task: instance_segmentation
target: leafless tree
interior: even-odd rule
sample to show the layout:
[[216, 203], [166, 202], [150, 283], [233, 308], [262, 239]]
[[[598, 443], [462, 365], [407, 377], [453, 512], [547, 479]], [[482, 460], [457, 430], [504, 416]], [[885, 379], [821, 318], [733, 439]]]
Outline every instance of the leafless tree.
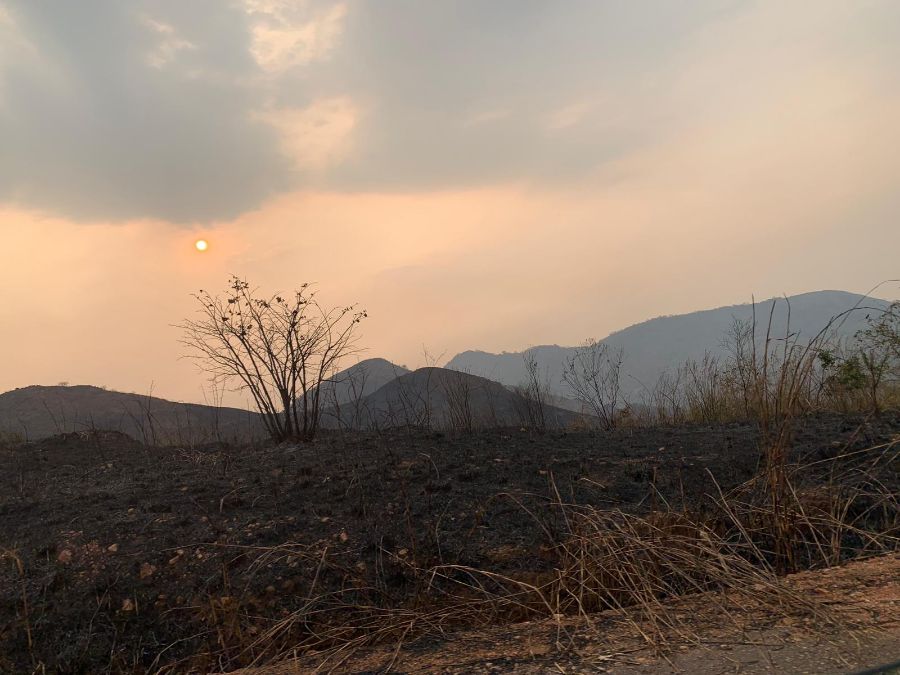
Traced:
[[369, 370], [364, 367], [359, 367], [350, 372], [345, 371], [343, 379], [334, 381], [333, 386], [326, 388], [329, 407], [329, 412], [335, 419], [337, 425], [342, 431], [365, 428], [368, 424], [368, 409], [365, 403], [365, 395], [369, 378]]
[[262, 296], [243, 279], [233, 276], [224, 295], [218, 296], [202, 290], [194, 296], [200, 306], [198, 319], [186, 320], [179, 326], [183, 331], [182, 341], [190, 350], [189, 354], [213, 379], [237, 383], [237, 387], [250, 393], [270, 436], [277, 440], [295, 439], [308, 440], [315, 436], [319, 426], [322, 384], [336, 371], [339, 361], [355, 351], [357, 326], [367, 313], [352, 306], [327, 309], [319, 304], [309, 284], [304, 284], [289, 297], [278, 295]]
[[567, 359], [563, 373], [563, 380], [568, 386], [577, 400], [593, 414], [604, 429], [610, 430], [616, 426], [617, 411], [621, 402], [620, 387], [621, 366], [624, 360], [624, 353], [622, 349], [612, 350], [606, 344], [590, 339], [582, 346], [576, 349], [573, 355]]
[[739, 396], [744, 417], [748, 419], [752, 416], [752, 409], [750, 393], [757, 374], [754, 370], [752, 356], [755, 337], [753, 321], [733, 317], [732, 324], [723, 341], [723, 347], [728, 355], [727, 364], [727, 377], [732, 383]]
[[526, 352], [523, 356], [526, 368], [526, 381], [514, 388], [518, 394], [521, 407], [519, 415], [523, 425], [535, 430], [542, 432], [546, 430], [548, 425], [548, 413], [549, 383], [546, 376], [542, 376], [537, 359], [532, 352]]
[[447, 423], [450, 430], [471, 433], [477, 428], [473, 403], [473, 378], [466, 373], [450, 370], [443, 372], [441, 383], [446, 404]]

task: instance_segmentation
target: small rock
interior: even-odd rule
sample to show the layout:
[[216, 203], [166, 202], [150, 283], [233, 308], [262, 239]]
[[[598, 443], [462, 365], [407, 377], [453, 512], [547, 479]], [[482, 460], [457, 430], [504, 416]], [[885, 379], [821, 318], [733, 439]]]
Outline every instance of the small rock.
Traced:
[[68, 564], [72, 561], [73, 555], [72, 551], [68, 549], [64, 549], [58, 554], [57, 559], [58, 562], [64, 564]]
[[117, 552], [119, 547], [117, 543], [113, 543], [115, 544], [112, 544], [107, 547], [107, 551], [110, 553], [115, 553]]
[[123, 599], [121, 611], [126, 612], [131, 612], [135, 610], [134, 602], [129, 598]]
[[154, 565], [144, 562], [140, 567], [139, 575], [141, 579], [145, 579], [151, 577], [155, 573], [156, 569]]

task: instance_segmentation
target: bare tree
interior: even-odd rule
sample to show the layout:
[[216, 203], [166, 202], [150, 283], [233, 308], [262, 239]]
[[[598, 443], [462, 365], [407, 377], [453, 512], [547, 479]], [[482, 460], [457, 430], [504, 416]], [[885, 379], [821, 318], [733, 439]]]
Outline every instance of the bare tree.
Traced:
[[728, 356], [725, 376], [737, 391], [744, 417], [748, 419], [752, 416], [752, 409], [750, 393], [757, 374], [754, 370], [752, 358], [753, 346], [755, 338], [753, 321], [733, 317], [732, 324], [723, 341], [723, 346]]
[[528, 350], [523, 356], [526, 368], [527, 380], [513, 389], [519, 394], [519, 403], [521, 407], [519, 414], [522, 423], [532, 429], [542, 432], [546, 430], [548, 425], [548, 403], [550, 386], [546, 375], [542, 376], [536, 356]]
[[182, 343], [189, 348], [190, 354], [213, 379], [237, 383], [238, 388], [250, 393], [270, 436], [275, 440], [297, 439], [308, 440], [315, 436], [319, 426], [322, 383], [335, 373], [340, 360], [355, 351], [357, 325], [367, 314], [353, 306], [326, 309], [319, 304], [309, 284], [304, 284], [288, 298], [281, 295], [262, 296], [243, 279], [233, 276], [223, 297], [202, 290], [194, 296], [200, 306], [198, 319], [186, 320], [178, 326], [183, 330]]
[[329, 413], [334, 416], [337, 425], [341, 430], [362, 429], [366, 427], [369, 420], [368, 408], [365, 403], [365, 399], [369, 377], [369, 370], [364, 366], [360, 366], [349, 372], [345, 371], [343, 378], [339, 381], [335, 380], [327, 390], [327, 397], [330, 408]]
[[624, 360], [624, 353], [622, 349], [612, 350], [605, 344], [594, 340], [588, 340], [584, 345], [576, 349], [573, 355], [567, 359], [563, 373], [563, 380], [568, 386], [577, 400], [593, 414], [604, 429], [610, 430], [616, 426], [617, 411], [621, 402], [620, 385], [621, 366]]
[[441, 385], [446, 403], [446, 421], [450, 430], [471, 433], [476, 429], [476, 417], [473, 402], [474, 388], [473, 381], [477, 383], [469, 374], [453, 370], [448, 370], [442, 373]]

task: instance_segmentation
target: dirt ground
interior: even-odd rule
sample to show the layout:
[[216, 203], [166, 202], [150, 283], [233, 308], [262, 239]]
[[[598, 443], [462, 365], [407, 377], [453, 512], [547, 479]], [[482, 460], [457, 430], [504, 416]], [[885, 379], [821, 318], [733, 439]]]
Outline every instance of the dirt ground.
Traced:
[[[547, 540], [561, 533], [565, 525], [548, 506], [553, 494], [568, 502], [643, 512], [664, 503], [701, 505], [717, 489], [710, 476], [725, 490], [746, 480], [757, 470], [757, 432], [751, 424], [713, 427], [633, 429], [609, 434], [578, 433], [534, 434], [517, 429], [458, 436], [423, 432], [324, 437], [312, 444], [241, 448], [214, 445], [190, 448], [149, 448], [117, 434], [71, 435], [0, 451], [0, 672], [87, 672], [220, 671], [245, 666], [246, 652], [229, 646], [262, 631], [306, 602], [310, 589], [345, 589], [351, 577], [361, 579], [383, 597], [401, 602], [413, 586], [408, 562], [422, 569], [440, 563], [487, 567], [505, 573], [536, 572], [553, 564], [544, 554]], [[892, 440], [900, 429], [898, 416], [885, 415], [873, 420], [827, 416], [810, 417], [798, 426], [793, 445], [796, 457], [813, 461]], [[298, 551], [327, 556], [336, 563], [321, 571]], [[272, 556], [271, 548], [291, 542], [293, 553]]]

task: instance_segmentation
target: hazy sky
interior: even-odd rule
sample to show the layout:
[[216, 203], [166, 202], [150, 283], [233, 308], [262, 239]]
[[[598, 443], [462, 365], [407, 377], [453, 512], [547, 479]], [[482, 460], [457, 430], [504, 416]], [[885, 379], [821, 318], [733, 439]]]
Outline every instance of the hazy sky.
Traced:
[[[191, 291], [221, 288], [231, 272], [273, 291], [315, 281], [326, 304], [358, 302], [370, 312], [362, 334], [369, 355], [422, 366], [424, 349], [447, 358], [464, 349], [515, 350], [539, 343], [573, 344], [654, 316], [826, 288], [861, 292], [900, 274], [900, 4], [894, 0], [836, 2], [449, 0], [243, 0], [79, 0], [0, 0], [0, 281], [2, 289], [0, 389], [65, 380], [143, 392], [151, 386], [170, 399], [199, 400], [202, 379], [181, 355], [175, 324], [192, 312]], [[192, 246], [202, 236], [211, 244], [204, 254]]]

